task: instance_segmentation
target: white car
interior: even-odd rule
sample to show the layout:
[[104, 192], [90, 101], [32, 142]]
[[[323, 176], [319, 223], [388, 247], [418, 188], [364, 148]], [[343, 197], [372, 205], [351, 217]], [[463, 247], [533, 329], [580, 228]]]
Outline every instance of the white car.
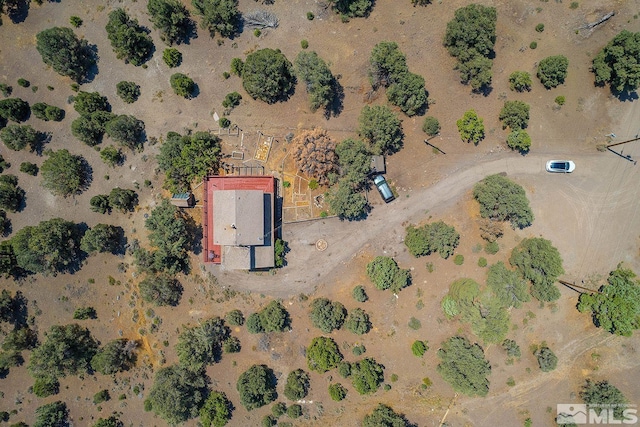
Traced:
[[546, 163], [546, 171], [550, 172], [567, 173], [572, 173], [575, 169], [575, 164], [573, 161], [565, 160], [551, 160]]

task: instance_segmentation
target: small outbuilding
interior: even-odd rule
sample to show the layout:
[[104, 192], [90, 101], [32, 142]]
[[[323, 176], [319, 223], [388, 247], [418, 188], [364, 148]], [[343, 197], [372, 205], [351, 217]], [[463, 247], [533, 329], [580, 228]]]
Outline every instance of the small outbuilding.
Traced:
[[170, 200], [171, 204], [178, 207], [183, 208], [192, 208], [195, 204], [195, 198], [193, 194], [189, 192], [190, 193], [181, 193], [173, 194]]
[[386, 169], [385, 158], [383, 155], [375, 155], [371, 157], [371, 173], [375, 175], [380, 174], [384, 174], [386, 173]]

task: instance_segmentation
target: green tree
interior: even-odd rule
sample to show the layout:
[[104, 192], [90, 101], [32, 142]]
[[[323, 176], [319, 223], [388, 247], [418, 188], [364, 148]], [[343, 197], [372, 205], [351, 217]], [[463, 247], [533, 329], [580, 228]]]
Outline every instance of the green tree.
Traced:
[[367, 264], [366, 272], [368, 276], [377, 288], [381, 290], [391, 289], [395, 293], [399, 292], [402, 289], [410, 284], [411, 278], [410, 270], [403, 270], [399, 268], [396, 262], [393, 258], [384, 256], [379, 256]]
[[522, 153], [526, 153], [529, 151], [531, 144], [531, 138], [527, 132], [523, 130], [514, 130], [509, 133], [507, 140], [507, 144], [511, 149], [520, 151]]
[[478, 116], [474, 109], [472, 109], [465, 112], [464, 116], [456, 122], [461, 139], [467, 143], [472, 142], [476, 145], [485, 137], [485, 130], [483, 122], [483, 119]]
[[584, 293], [580, 295], [577, 308], [582, 313], [588, 312], [592, 314], [594, 324], [616, 335], [631, 336], [634, 330], [640, 328], [640, 282], [633, 271], [618, 265], [617, 269], [611, 272], [607, 280], [608, 283], [600, 288], [600, 293]]
[[489, 390], [489, 382], [487, 378], [491, 371], [491, 367], [489, 363], [485, 358], [483, 349], [477, 344], [471, 344], [466, 338], [459, 336], [455, 336], [442, 343], [441, 347], [438, 351], [438, 356], [441, 361], [437, 368], [437, 370], [446, 382], [447, 382], [453, 387], [455, 391], [470, 396], [486, 396]]
[[480, 213], [482, 217], [500, 221], [510, 221], [513, 227], [523, 228], [529, 226], [533, 221], [534, 217], [524, 190], [521, 186], [505, 177], [497, 174], [488, 176], [474, 186], [473, 195], [480, 205]]
[[263, 308], [259, 313], [261, 321], [261, 324], [265, 332], [282, 332], [290, 327], [290, 319], [289, 314], [282, 304], [278, 300], [273, 300]]
[[141, 297], [145, 300], [158, 306], [178, 306], [182, 294], [183, 288], [179, 282], [174, 278], [163, 276], [149, 276], [139, 283]]
[[[406, 427], [410, 425], [404, 416], [395, 412], [392, 408], [386, 405], [379, 403], [377, 407], [372, 412], [372, 413], [365, 416], [362, 423], [362, 427]], [[420, 1], [421, 2], [426, 0], [411, 0], [415, 3]]]
[[444, 40], [444, 44], [450, 54], [458, 60], [456, 67], [460, 72], [462, 84], [471, 84], [474, 91], [481, 91], [491, 84], [491, 72], [492, 62], [491, 58], [496, 38], [496, 29], [497, 13], [495, 7], [488, 7], [476, 4], [470, 4], [455, 11], [454, 19], [448, 22]]
[[109, 195], [109, 206], [112, 208], [117, 209], [124, 213], [125, 212], [132, 212], [138, 204], [138, 197], [137, 193], [133, 190], [127, 189], [122, 189], [118, 187], [112, 189]]
[[136, 361], [136, 355], [137, 341], [122, 339], [116, 339], [109, 342], [97, 351], [91, 360], [91, 367], [96, 371], [104, 375], [112, 375], [119, 372], [126, 371], [133, 367]]
[[31, 152], [36, 151], [40, 143], [41, 139], [41, 134], [29, 125], [10, 124], [0, 131], [0, 138], [7, 147], [15, 151], [19, 151], [29, 146]]
[[634, 33], [626, 30], [622, 30], [599, 52], [593, 60], [593, 65], [592, 70], [595, 75], [595, 83], [598, 85], [610, 84], [612, 91], [618, 93], [628, 90], [636, 90], [640, 85], [640, 32]]
[[69, 412], [65, 403], [61, 401], [54, 401], [56, 402], [49, 403], [36, 408], [35, 412], [36, 418], [34, 425], [34, 427], [66, 427], [68, 424], [68, 418]]
[[515, 71], [509, 75], [509, 79], [510, 89], [513, 91], [522, 92], [531, 90], [532, 82], [531, 77], [529, 73], [524, 71]]
[[178, 0], [148, 0], [147, 9], [155, 29], [159, 29], [163, 41], [169, 45], [176, 43], [179, 44], [187, 39], [192, 29], [192, 22], [189, 17], [189, 13], [186, 7]]
[[521, 354], [521, 350], [519, 346], [514, 340], [506, 339], [502, 342], [502, 344], [501, 345], [506, 352], [509, 357], [513, 357], [520, 358]]
[[72, 134], [80, 140], [90, 146], [94, 146], [101, 143], [105, 132], [106, 124], [115, 117], [112, 113], [105, 111], [96, 111], [89, 114], [83, 115], [74, 120], [71, 125]]
[[86, 231], [80, 242], [80, 249], [88, 253], [99, 252], [104, 252], [117, 253], [120, 248], [124, 235], [122, 227], [105, 224], [98, 224]]
[[111, 207], [109, 201], [108, 195], [96, 195], [91, 198], [90, 201], [91, 210], [95, 212], [102, 213], [100, 214], [110, 213]]
[[519, 245], [514, 248], [511, 254], [509, 261], [511, 265], [516, 267], [522, 277], [530, 281], [532, 285], [531, 289], [531, 293], [533, 297], [541, 301], [553, 301], [559, 299], [560, 292], [554, 283], [559, 276], [564, 273], [562, 263], [562, 259], [557, 249], [552, 245], [550, 241], [543, 238], [528, 238], [521, 241]]
[[418, 257], [428, 255], [432, 253], [437, 252], [445, 259], [452, 255], [455, 249], [458, 245], [460, 236], [453, 226], [446, 225], [442, 220], [434, 223], [426, 224], [420, 227], [408, 226], [406, 230], [405, 244], [413, 256]]
[[293, 92], [295, 79], [294, 75], [293, 66], [289, 60], [279, 51], [267, 48], [255, 51], [248, 55], [244, 64], [242, 72], [243, 87], [253, 99], [259, 99], [270, 104], [286, 99]]
[[353, 297], [356, 301], [361, 302], [365, 302], [368, 300], [368, 296], [363, 286], [362, 285], [358, 285], [353, 289], [352, 294]]
[[163, 52], [163, 60], [168, 67], [174, 68], [180, 65], [182, 61], [182, 56], [181, 52], [174, 48], [166, 48]]
[[362, 110], [359, 119], [359, 124], [358, 133], [369, 145], [370, 150], [375, 154], [391, 154], [397, 152], [402, 148], [404, 135], [402, 129], [401, 122], [389, 107], [385, 106], [365, 106]]
[[564, 82], [567, 74], [568, 62], [568, 58], [562, 55], [558, 55], [556, 56], [551, 56], [544, 59], [539, 62], [537, 72], [537, 76], [543, 85], [548, 89], [556, 87]]
[[112, 47], [118, 59], [121, 59], [136, 66], [141, 65], [150, 58], [154, 49], [154, 45], [152, 39], [143, 28], [139, 25], [137, 20], [130, 17], [123, 8], [117, 8], [108, 14], [109, 19], [106, 27], [106, 31]]
[[200, 423], [205, 427], [224, 427], [232, 417], [233, 406], [231, 402], [227, 397], [225, 393], [217, 391], [214, 391], [210, 393], [199, 412], [200, 416]]
[[191, 78], [186, 75], [182, 73], [173, 73], [170, 78], [170, 82], [171, 86], [176, 94], [185, 98], [188, 99], [192, 98], [196, 87], [195, 82]]
[[331, 3], [333, 9], [338, 13], [343, 16], [350, 17], [366, 17], [369, 13], [373, 4], [373, 0], [329, 0], [329, 3]]
[[242, 312], [238, 309], [234, 309], [229, 312], [225, 315], [225, 321], [229, 324], [233, 326], [241, 326], [243, 325], [245, 320]]
[[81, 235], [76, 224], [64, 220], [60, 218], [54, 218], [47, 221], [42, 221], [36, 226], [27, 226], [18, 231], [9, 241], [18, 266], [25, 271], [33, 273], [53, 274], [74, 269], [81, 258], [79, 248]]
[[284, 392], [285, 396], [289, 399], [294, 401], [302, 399], [306, 397], [308, 393], [310, 385], [310, 379], [308, 374], [304, 370], [300, 369], [295, 370], [290, 372], [287, 377], [287, 381], [285, 385]]
[[489, 267], [487, 280], [487, 284], [503, 307], [507, 308], [511, 307], [520, 308], [523, 302], [529, 302], [530, 298], [527, 289], [526, 281], [521, 278], [516, 271], [507, 269], [504, 263], [501, 261]]
[[370, 80], [373, 88], [375, 89], [379, 86], [387, 87], [397, 81], [398, 77], [408, 72], [408, 67], [406, 63], [406, 57], [399, 48], [396, 42], [382, 41], [375, 45], [371, 52], [370, 61]]
[[58, 394], [59, 390], [60, 384], [58, 379], [54, 377], [50, 377], [37, 377], [34, 382], [32, 389], [34, 394], [38, 397], [43, 398], [54, 395]]
[[81, 193], [88, 185], [90, 181], [86, 166], [86, 161], [80, 156], [72, 155], [66, 148], [50, 153], [48, 158], [44, 161], [41, 167], [42, 185], [46, 188], [53, 194], [65, 197]]
[[273, 372], [270, 368], [265, 365], [253, 365], [248, 370], [241, 374], [237, 382], [237, 391], [239, 392], [242, 405], [249, 411], [259, 408], [272, 402], [276, 399], [277, 395], [276, 390], [276, 385], [277, 381]]
[[36, 103], [31, 106], [31, 110], [34, 115], [39, 119], [46, 121], [61, 121], [65, 116], [65, 110], [55, 106], [40, 102], [41, 103]]
[[504, 105], [499, 115], [499, 119], [503, 122], [503, 129], [509, 127], [512, 131], [524, 129], [527, 127], [529, 119], [529, 112], [530, 108], [529, 105], [521, 101], [515, 100], [517, 101], [505, 101]]
[[435, 136], [439, 134], [441, 127], [439, 122], [437, 118], [430, 116], [426, 116], [422, 128], [423, 132], [424, 132], [429, 136]]
[[335, 329], [341, 329], [347, 315], [347, 311], [344, 306], [339, 302], [333, 302], [325, 298], [316, 298], [311, 304], [311, 308], [310, 317], [314, 326], [326, 333], [330, 333]]
[[389, 86], [386, 93], [388, 99], [391, 104], [399, 107], [406, 115], [411, 116], [418, 114], [426, 108], [428, 99], [428, 95], [425, 89], [425, 79], [420, 75], [408, 71], [396, 77], [394, 82]]
[[107, 97], [103, 96], [97, 92], [88, 92], [80, 91], [74, 98], [74, 109], [83, 116], [89, 115], [98, 111], [102, 111], [109, 112], [111, 108], [109, 103]]
[[89, 370], [92, 357], [97, 353], [98, 343], [91, 335], [89, 330], [76, 324], [62, 326], [53, 325], [45, 335], [45, 341], [33, 350], [28, 367], [30, 374], [35, 377], [63, 377], [68, 374], [75, 375]]
[[100, 418], [99, 418], [93, 426], [94, 427], [124, 427], [124, 424], [114, 415], [113, 415], [106, 419]]
[[353, 363], [351, 369], [352, 369], [351, 376], [354, 387], [359, 394], [370, 394], [376, 391], [384, 380], [384, 367], [371, 358], [366, 358], [361, 361]]
[[201, 27], [209, 30], [211, 37], [214, 37], [217, 31], [222, 37], [232, 38], [239, 30], [241, 15], [238, 9], [238, 0], [191, 0], [196, 13], [201, 16]]
[[202, 179], [211, 171], [217, 170], [221, 155], [220, 138], [208, 132], [196, 132], [190, 135], [182, 136], [174, 132], [168, 132], [165, 141], [160, 148], [160, 153], [157, 158], [159, 167], [165, 171], [166, 180], [165, 185], [170, 191], [179, 192], [190, 190], [192, 181]]
[[344, 359], [337, 345], [333, 339], [326, 337], [317, 337], [313, 339], [306, 352], [307, 364], [310, 370], [316, 371], [322, 373], [326, 372], [338, 366], [338, 364]]
[[213, 317], [192, 328], [187, 328], [179, 335], [176, 347], [176, 351], [181, 365], [191, 370], [198, 371], [220, 360], [222, 353], [222, 343], [229, 338], [231, 334], [230, 328], [224, 324], [224, 321], [218, 317]]
[[116, 93], [124, 102], [129, 104], [135, 102], [139, 97], [141, 93], [140, 90], [140, 86], [134, 82], [128, 81], [122, 81], [116, 84]]
[[412, 353], [413, 354], [418, 357], [422, 357], [426, 352], [429, 348], [427, 342], [428, 341], [417, 340], [415, 341], [414, 341], [411, 347]]
[[64, 27], [54, 27], [39, 32], [36, 36], [36, 48], [40, 54], [44, 63], [50, 66], [59, 74], [64, 76], [68, 76], [73, 80], [79, 83], [86, 79], [91, 69], [96, 63], [95, 55], [88, 43], [84, 40], [77, 37], [74, 33], [72, 29]]
[[331, 104], [335, 97], [335, 79], [325, 61], [314, 52], [301, 51], [297, 56], [294, 62], [296, 75], [304, 84], [309, 95], [310, 108], [314, 112], [321, 107], [329, 109]]
[[74, 320], [78, 320], [97, 319], [97, 313], [94, 307], [79, 307], [74, 310], [73, 317]]
[[0, 175], [0, 208], [5, 211], [14, 212], [19, 210], [24, 201], [25, 191], [18, 186], [18, 178], [13, 175]]
[[25, 101], [19, 98], [8, 98], [6, 99], [0, 100], [0, 117], [6, 120], [10, 120], [16, 122], [21, 122], [26, 121], [29, 115], [30, 109], [29, 104]]
[[540, 369], [544, 372], [549, 372], [555, 369], [558, 361], [557, 357], [547, 346], [543, 344], [534, 351], [534, 355], [537, 359]]
[[114, 167], [119, 164], [123, 162], [124, 158], [121, 151], [117, 148], [113, 146], [108, 146], [100, 151], [100, 157], [104, 163], [112, 167]]
[[204, 403], [207, 395], [207, 386], [208, 379], [203, 372], [195, 372], [178, 365], [171, 365], [157, 371], [153, 385], [147, 397], [152, 409], [155, 413], [171, 425], [180, 424], [199, 415], [199, 410]]
[[350, 331], [358, 335], [362, 335], [368, 333], [372, 326], [367, 313], [363, 310], [359, 308], [355, 308], [350, 311], [347, 318], [345, 322], [345, 327]]
[[602, 410], [597, 410], [598, 406], [612, 408], [614, 417], [619, 420], [624, 419], [623, 411], [629, 406], [629, 401], [619, 389], [605, 380], [596, 382], [588, 378], [579, 393], [581, 399], [590, 406], [595, 407], [599, 416]]
[[327, 194], [327, 199], [331, 212], [343, 219], [352, 220], [360, 219], [366, 216], [368, 204], [366, 199], [360, 189], [362, 183], [355, 181], [351, 176], [347, 176], [340, 179], [337, 184], [333, 186]]
[[223, 99], [222, 106], [225, 108], [233, 108], [239, 105], [242, 98], [242, 96], [237, 92], [231, 92], [226, 95], [224, 101]]
[[28, 327], [27, 326], [21, 327], [16, 326], [16, 328], [10, 331], [4, 339], [2, 345], [2, 349], [8, 351], [13, 351], [32, 350], [38, 343], [38, 336], [36, 332]]
[[105, 132], [111, 139], [132, 150], [137, 149], [141, 149], [145, 126], [143, 121], [139, 120], [131, 115], [119, 115], [106, 123], [105, 128]]
[[187, 228], [188, 222], [184, 213], [170, 203], [167, 199], [163, 199], [162, 203], [155, 207], [145, 222], [145, 227], [150, 231], [149, 238], [151, 245], [155, 248], [150, 251], [140, 249], [134, 253], [137, 262], [141, 269], [153, 272], [164, 272], [171, 274], [187, 270], [189, 266], [189, 260], [187, 251], [190, 246], [190, 234]]
[[347, 392], [346, 388], [339, 383], [334, 383], [336, 384], [330, 384], [328, 389], [331, 399], [335, 401], [341, 401], [346, 397], [347, 393]]

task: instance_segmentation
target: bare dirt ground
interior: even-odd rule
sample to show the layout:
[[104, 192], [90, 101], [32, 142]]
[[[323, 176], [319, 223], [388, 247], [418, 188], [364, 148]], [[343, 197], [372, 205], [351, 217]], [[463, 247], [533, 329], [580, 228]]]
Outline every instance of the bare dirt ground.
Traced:
[[[596, 153], [595, 145], [606, 141], [605, 135], [614, 132], [620, 141], [635, 136], [640, 129], [640, 109], [637, 102], [617, 100], [604, 88], [593, 88], [589, 64], [594, 54], [623, 27], [638, 32], [640, 1], [581, 1], [574, 11], [567, 2], [488, 1], [499, 10], [493, 90], [487, 97], [471, 94], [452, 70], [454, 61], [440, 45], [447, 22], [466, 1], [454, 0], [417, 8], [396, 1], [378, 0], [370, 17], [343, 23], [320, 3], [306, 0], [277, 1], [272, 7], [240, 0], [241, 12], [264, 6], [278, 14], [281, 25], [257, 38], [249, 31], [219, 46], [203, 30], [187, 45], [178, 46], [185, 58], [179, 70], [192, 76], [201, 93], [190, 101], [173, 95], [167, 81], [172, 73], [162, 62], [163, 44], [154, 30], [156, 51], [146, 70], [117, 61], [104, 32], [108, 11], [121, 6], [150, 28], [144, 2], [97, 2], [73, 1], [32, 6], [24, 23], [12, 24], [6, 17], [0, 31], [0, 80], [13, 85], [15, 95], [32, 103], [41, 101], [64, 107], [68, 115], [62, 123], [45, 123], [33, 118], [28, 123], [53, 135], [46, 148], [65, 148], [83, 155], [94, 169], [91, 189], [72, 199], [55, 198], [40, 186], [40, 180], [18, 172], [20, 161], [43, 162], [40, 156], [0, 148], [27, 194], [25, 211], [10, 215], [14, 230], [57, 216], [91, 225], [105, 222], [123, 226], [129, 239], [144, 238], [143, 217], [161, 196], [162, 177], [155, 174], [158, 146], [148, 146], [143, 153], [128, 153], [125, 165], [114, 170], [103, 165], [97, 152], [72, 137], [69, 124], [78, 115], [67, 101], [71, 83], [43, 65], [35, 48], [35, 33], [54, 25], [68, 25], [69, 15], [79, 15], [86, 23], [76, 31], [98, 46], [98, 75], [81, 90], [96, 90], [109, 97], [114, 112], [133, 114], [145, 121], [148, 136], [160, 137], [170, 131], [217, 129], [212, 117], [227, 92], [238, 91], [245, 97], [229, 118], [247, 132], [263, 131], [277, 138], [266, 171], [280, 174], [281, 159], [287, 153], [283, 135], [304, 128], [322, 126], [337, 140], [356, 135], [357, 119], [369, 87], [366, 69], [371, 48], [381, 40], [395, 40], [406, 55], [411, 71], [424, 76], [432, 103], [427, 113], [440, 119], [442, 134], [431, 141], [447, 154], [437, 154], [423, 143], [422, 117], [404, 118], [405, 148], [387, 160], [388, 177], [400, 198], [385, 206], [374, 192], [368, 195], [375, 207], [367, 220], [351, 223], [330, 219], [286, 225], [282, 231], [290, 246], [286, 267], [275, 274], [216, 271], [213, 278], [201, 269], [194, 255], [192, 275], [180, 278], [186, 290], [178, 308], [155, 308], [150, 312], [137, 300], [135, 271], [129, 257], [93, 256], [78, 274], [45, 278], [36, 276], [21, 284], [2, 282], [4, 288], [22, 291], [31, 302], [31, 315], [41, 310], [36, 322], [41, 338], [50, 325], [70, 323], [74, 307], [95, 305], [99, 321], [82, 321], [102, 343], [120, 336], [143, 340], [139, 368], [111, 379], [99, 376], [61, 379], [61, 395], [39, 400], [27, 391], [32, 382], [23, 365], [0, 382], [1, 410], [19, 410], [11, 420], [33, 422], [35, 407], [57, 399], [67, 401], [75, 425], [92, 425], [91, 420], [118, 410], [125, 425], [165, 425], [162, 420], [142, 410], [156, 367], [177, 361], [173, 349], [180, 326], [239, 307], [247, 315], [275, 297], [282, 298], [293, 319], [291, 333], [256, 336], [236, 327], [244, 351], [208, 369], [214, 388], [226, 392], [236, 407], [231, 425], [257, 425], [270, 408], [247, 412], [240, 404], [235, 387], [237, 376], [253, 363], [266, 363], [285, 378], [290, 370], [305, 366], [304, 347], [321, 332], [310, 326], [307, 303], [297, 295], [324, 296], [341, 301], [350, 309], [361, 305], [370, 315], [375, 329], [360, 339], [344, 330], [332, 333], [348, 360], [356, 360], [349, 348], [358, 343], [366, 344], [367, 354], [385, 365], [385, 380], [393, 389], [362, 398], [343, 380], [350, 394], [341, 404], [329, 400], [327, 388], [331, 376], [312, 374], [312, 391], [304, 405], [306, 417], [295, 425], [354, 425], [380, 401], [391, 405], [419, 426], [437, 426], [454, 394], [436, 372], [438, 343], [458, 332], [474, 337], [465, 325], [445, 321], [439, 303], [453, 279], [470, 276], [483, 283], [486, 272], [476, 264], [481, 255], [491, 263], [506, 259], [521, 238], [540, 235], [551, 240], [563, 255], [567, 281], [597, 282], [621, 261], [639, 272], [638, 168], [634, 164], [611, 153]], [[616, 338], [596, 329], [587, 317], [576, 312], [577, 293], [564, 288], [559, 303], [542, 308], [532, 302], [512, 313], [512, 337], [522, 346], [523, 360], [506, 366], [504, 353], [496, 346], [485, 348], [492, 365], [491, 391], [487, 399], [458, 398], [446, 418], [450, 426], [515, 426], [531, 415], [535, 426], [553, 425], [556, 403], [577, 402], [575, 394], [585, 377], [611, 380], [633, 403], [639, 403], [637, 338]], [[306, 94], [300, 85], [288, 102], [271, 106], [248, 99], [238, 78], [222, 79], [231, 59], [263, 47], [279, 48], [293, 61], [304, 38], [338, 75], [346, 97], [341, 115], [327, 119], [308, 110]], [[472, 185], [487, 174], [503, 172], [526, 188], [536, 219], [532, 227], [519, 231], [508, 231], [496, 256], [478, 252], [477, 209], [469, 196]], [[405, 225], [440, 218], [459, 229], [464, 266], [435, 256], [413, 260], [402, 243]], [[507, 75], [518, 69], [534, 73], [538, 60], [556, 54], [568, 55], [570, 66], [566, 84], [547, 92], [535, 78], [532, 92], [516, 95], [508, 89]], [[505, 134], [497, 118], [504, 100], [519, 99], [531, 104], [532, 152], [524, 157], [504, 149]], [[379, 254], [395, 255], [402, 268], [412, 268], [413, 285], [397, 297], [374, 289], [363, 274], [366, 263]], [[135, 214], [103, 216], [89, 211], [89, 199], [114, 187], [132, 188], [148, 178], [154, 188], [140, 187], [140, 208]], [[487, 137], [477, 147], [460, 142], [455, 122], [470, 107], [486, 120]], [[557, 371], [541, 375], [527, 346], [546, 341], [561, 359]], [[142, 85], [142, 97], [135, 104], [125, 105], [115, 94], [115, 83], [127, 79]], [[545, 174], [544, 162], [551, 158], [571, 158], [578, 166], [572, 175]], [[593, 32], [576, 29], [614, 9], [616, 16]], [[408, 351], [414, 339], [427, 339], [432, 347], [421, 360]], [[349, 295], [356, 284], [365, 285], [372, 299], [359, 305]], [[108, 387], [113, 398], [98, 410], [91, 400], [94, 393]], [[623, 155], [640, 156], [640, 145], [623, 146]], [[421, 320], [422, 328], [416, 332], [406, 326], [412, 315]], [[322, 237], [329, 243], [327, 250], [319, 253], [313, 244]], [[14, 84], [19, 77], [27, 78], [39, 91]], [[554, 108], [554, 97], [564, 95], [568, 102], [560, 109]], [[419, 386], [427, 376], [434, 384], [426, 391]], [[226, 137], [226, 147], [237, 146], [237, 139]], [[536, 23], [545, 23], [545, 32], [534, 32]], [[383, 104], [387, 98], [381, 93], [372, 103]], [[156, 333], [148, 333], [155, 318], [159, 325]], [[131, 391], [136, 384], [144, 389], [138, 396]], [[312, 22], [305, 18], [307, 10], [317, 15]], [[434, 273], [426, 271], [425, 262], [434, 264]], [[510, 376], [517, 382], [513, 388], [505, 384]], [[111, 275], [121, 284], [107, 285]], [[534, 39], [539, 47], [527, 48]]]

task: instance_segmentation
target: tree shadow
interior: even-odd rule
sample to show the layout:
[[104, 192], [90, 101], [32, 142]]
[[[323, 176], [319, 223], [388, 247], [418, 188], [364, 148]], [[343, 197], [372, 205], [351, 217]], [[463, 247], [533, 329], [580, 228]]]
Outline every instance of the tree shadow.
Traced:
[[627, 87], [626, 87], [621, 91], [617, 92], [613, 89], [611, 89], [611, 91], [612, 95], [616, 97], [619, 101], [624, 102], [632, 102], [638, 100], [639, 98], [638, 94], [635, 89]]
[[200, 89], [198, 84], [194, 82], [193, 87], [189, 94], [188, 95], [188, 99], [192, 99], [197, 97], [200, 93]]
[[85, 158], [81, 158], [80, 163], [81, 163], [82, 175], [81, 185], [76, 194], [79, 194], [87, 190], [90, 186], [93, 180], [93, 170], [91, 166]]
[[38, 131], [36, 140], [34, 144], [30, 147], [32, 152], [36, 153], [38, 156], [42, 156], [44, 149], [44, 145], [50, 143], [52, 136], [50, 132], [42, 132]]
[[344, 89], [338, 80], [342, 77], [339, 75], [334, 77], [331, 84], [333, 96], [330, 103], [327, 106], [324, 113], [325, 119], [329, 119], [331, 117], [338, 117], [343, 110], [344, 106], [343, 104], [345, 96]]
[[202, 249], [203, 230], [201, 225], [197, 224], [191, 216], [185, 214], [186, 227], [186, 231], [190, 239], [190, 246], [192, 251], [197, 255], [202, 253]]
[[85, 41], [86, 44], [83, 48], [81, 53], [84, 54], [83, 63], [84, 72], [82, 76], [77, 83], [87, 83], [93, 81], [99, 72], [98, 65], [99, 60], [98, 49], [97, 45], [89, 43]]
[[18, 0], [10, 1], [12, 0], [5, 2], [6, 13], [10, 20], [15, 24], [21, 23], [25, 21], [28, 15], [29, 9], [30, 0]]

